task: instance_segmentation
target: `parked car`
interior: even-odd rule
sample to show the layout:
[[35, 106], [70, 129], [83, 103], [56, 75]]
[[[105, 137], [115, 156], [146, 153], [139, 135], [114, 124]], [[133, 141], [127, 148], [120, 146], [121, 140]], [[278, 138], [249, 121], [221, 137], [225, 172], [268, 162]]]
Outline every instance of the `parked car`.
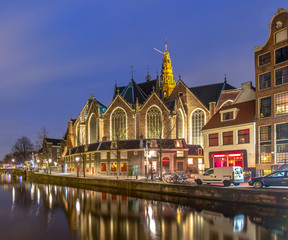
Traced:
[[195, 181], [199, 186], [203, 183], [209, 183], [207, 184], [216, 183], [223, 183], [225, 187], [226, 186], [230, 186], [232, 182], [235, 186], [237, 186], [242, 182], [244, 182], [244, 178], [243, 171], [241, 167], [225, 167], [219, 168], [221, 167], [217, 168], [213, 168], [209, 169], [202, 175], [198, 175], [195, 177]]
[[283, 170], [279, 171], [276, 171], [266, 176], [258, 177], [254, 178], [250, 178], [248, 182], [250, 186], [252, 186], [255, 188], [262, 188], [263, 186], [267, 187], [272, 186], [288, 186], [288, 170]]

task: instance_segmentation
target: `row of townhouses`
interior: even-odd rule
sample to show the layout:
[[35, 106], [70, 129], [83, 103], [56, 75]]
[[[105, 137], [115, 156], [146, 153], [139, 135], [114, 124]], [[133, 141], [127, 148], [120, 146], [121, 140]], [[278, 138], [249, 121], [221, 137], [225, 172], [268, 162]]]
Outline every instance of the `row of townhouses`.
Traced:
[[64, 171], [75, 171], [77, 167], [90, 174], [118, 174], [126, 175], [131, 169], [141, 176], [152, 170], [157, 172], [161, 167], [164, 172], [188, 172], [192, 173], [201, 172], [211, 167], [241, 166], [245, 171], [255, 175], [263, 175], [281, 167], [285, 167], [288, 156], [288, 10], [279, 9], [269, 23], [270, 33], [266, 43], [262, 46], [255, 47], [255, 87], [251, 86], [253, 81], [241, 83], [241, 88], [236, 88], [228, 83], [225, 76], [224, 81], [208, 85], [196, 86], [187, 86], [180, 76], [176, 83], [174, 76], [170, 57], [166, 43], [163, 55], [161, 75], [153, 79], [148, 73], [143, 82], [138, 83], [131, 77], [126, 86], [119, 86], [115, 83], [112, 101], [109, 106], [105, 106], [92, 94], [84, 105], [79, 115], [74, 119], [70, 119], [65, 137], [60, 142], [52, 139], [45, 140], [51, 148], [56, 144], [55, 149], [57, 157], [53, 161], [57, 161]]

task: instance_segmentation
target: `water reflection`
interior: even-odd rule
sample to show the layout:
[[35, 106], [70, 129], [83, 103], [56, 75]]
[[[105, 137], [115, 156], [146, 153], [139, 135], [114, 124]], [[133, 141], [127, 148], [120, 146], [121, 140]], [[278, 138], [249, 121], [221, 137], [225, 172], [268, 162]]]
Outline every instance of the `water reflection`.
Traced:
[[[202, 240], [206, 239], [217, 240], [241, 240], [286, 239], [288, 222], [284, 216], [288, 216], [288, 210], [274, 209], [272, 216], [270, 209], [266, 209], [270, 218], [262, 217], [244, 214], [240, 212], [227, 216], [220, 212], [214, 211], [197, 206], [197, 210], [192, 207], [157, 201], [138, 199], [130, 197], [82, 189], [31, 183], [21, 183], [19, 179], [1, 175], [1, 181], [2, 187], [10, 192], [11, 200], [9, 208], [14, 212], [24, 210], [21, 214], [25, 214], [31, 218], [35, 218], [42, 227], [33, 229], [36, 236], [53, 229], [64, 231], [66, 229], [69, 234], [64, 238], [56, 232], [54, 239], [98, 239], [102, 240], [115, 239], [139, 240], [154, 239], [193, 239]], [[59, 221], [59, 210], [64, 214], [66, 221]], [[29, 217], [25, 217], [29, 222]], [[8, 227], [5, 231], [10, 231]], [[23, 235], [21, 239], [26, 239]]]

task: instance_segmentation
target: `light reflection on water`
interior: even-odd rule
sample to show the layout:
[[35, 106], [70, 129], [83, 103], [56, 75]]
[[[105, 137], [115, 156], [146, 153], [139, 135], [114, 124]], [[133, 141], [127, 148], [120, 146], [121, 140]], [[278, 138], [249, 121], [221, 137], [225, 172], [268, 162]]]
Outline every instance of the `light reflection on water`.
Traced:
[[[274, 216], [266, 218], [242, 214], [241, 212], [227, 216], [220, 212], [208, 210], [197, 206], [197, 210], [192, 207], [157, 201], [140, 199], [125, 196], [74, 188], [22, 182], [22, 179], [16, 179], [9, 175], [1, 176], [1, 182], [2, 188], [9, 192], [10, 200], [7, 206], [1, 204], [0, 209], [10, 208], [10, 220], [5, 222], [0, 213], [0, 223], [6, 222], [11, 226], [17, 225], [24, 218], [27, 225], [32, 224], [36, 227], [28, 230], [33, 232], [30, 236], [24, 234], [9, 239], [39, 239], [39, 235], [43, 239], [97, 239], [101, 240], [118, 239], [136, 240], [157, 239], [173, 239], [182, 240], [187, 239], [210, 240], [239, 240], [286, 239], [288, 222], [285, 218], [278, 218], [277, 213], [288, 210], [276, 210]], [[11, 237], [11, 228], [0, 225], [1, 234]], [[5, 197], [1, 195], [1, 199]]]

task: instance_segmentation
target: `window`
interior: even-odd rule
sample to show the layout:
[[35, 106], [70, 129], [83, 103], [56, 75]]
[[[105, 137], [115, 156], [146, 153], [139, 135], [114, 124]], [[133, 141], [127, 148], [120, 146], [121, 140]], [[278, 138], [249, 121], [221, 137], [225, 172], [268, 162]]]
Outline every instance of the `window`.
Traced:
[[110, 159], [117, 159], [117, 152], [118, 151], [114, 150], [110, 152]]
[[266, 117], [270, 117], [271, 115], [271, 97], [268, 97], [260, 99], [260, 118]]
[[120, 165], [120, 171], [123, 172], [127, 172], [127, 162], [121, 162]]
[[188, 158], [188, 163], [189, 165], [193, 164], [193, 158]]
[[98, 141], [98, 135], [97, 126], [96, 117], [94, 113], [90, 118], [89, 125], [90, 142], [90, 143], [94, 143]]
[[239, 130], [238, 133], [238, 144], [250, 143], [248, 142], [250, 142], [249, 129], [244, 129], [246, 130]]
[[222, 121], [233, 120], [233, 114], [234, 116], [233, 111], [230, 112], [228, 112], [222, 113]]
[[204, 146], [203, 145], [202, 131], [201, 130], [205, 124], [205, 115], [204, 111], [199, 109], [199, 110], [194, 111], [192, 115], [192, 144]]
[[107, 170], [107, 163], [103, 163], [102, 161], [101, 166], [101, 172], [106, 172]]
[[214, 133], [216, 134], [209, 134], [209, 146], [218, 146], [218, 133]]
[[268, 126], [261, 126], [260, 129], [260, 163], [264, 164], [267, 163], [272, 163], [272, 155], [271, 134], [271, 127], [270, 125]]
[[275, 51], [276, 64], [283, 62], [288, 60], [288, 46], [286, 46], [281, 48], [280, 48]]
[[275, 73], [276, 77], [276, 85], [280, 85], [288, 82], [288, 67], [282, 67], [284, 68], [277, 69]]
[[261, 90], [266, 89], [271, 87], [271, 72], [269, 72], [259, 75], [259, 89]]
[[261, 66], [267, 64], [271, 62], [271, 56], [270, 52], [267, 53], [259, 56], [259, 66]]
[[284, 41], [288, 39], [288, 33], [287, 29], [285, 29], [276, 33], [275, 34], [275, 44], [279, 43], [280, 42]]
[[117, 170], [117, 163], [115, 162], [111, 162], [110, 167], [110, 171], [112, 172], [116, 172]]
[[107, 159], [107, 152], [101, 152], [100, 155], [101, 153], [100, 158], [103, 159]]
[[95, 160], [95, 154], [93, 152], [91, 155], [91, 160]]
[[286, 93], [283, 93], [275, 95], [276, 112], [276, 114], [279, 114], [288, 113], [288, 92], [284, 92]]
[[177, 151], [177, 157], [184, 157], [184, 151]]
[[126, 114], [123, 109], [118, 108], [112, 113], [111, 118], [112, 137], [112, 140], [121, 140], [126, 139]]
[[162, 135], [162, 114], [160, 110], [156, 107], [151, 107], [147, 112], [146, 119], [147, 133], [147, 137], [148, 139], [155, 138], [160, 138]]
[[120, 154], [120, 158], [123, 159], [127, 159], [127, 151], [121, 151]]
[[89, 162], [90, 158], [90, 154], [86, 154], [86, 160], [88, 160]]
[[179, 109], [177, 117], [178, 125], [178, 138], [184, 138], [184, 128], [183, 115], [181, 111]]
[[202, 175], [207, 176], [213, 174], [214, 174], [214, 170], [209, 170]]
[[231, 132], [223, 132], [223, 145], [229, 145], [233, 144], [233, 131], [229, 131]]
[[276, 157], [277, 163], [281, 163], [288, 164], [288, 123], [285, 123], [281, 124], [277, 124], [276, 127]]
[[284, 177], [285, 176], [285, 172], [284, 171], [282, 172], [277, 172], [273, 173], [266, 177], [272, 178], [279, 177]]

